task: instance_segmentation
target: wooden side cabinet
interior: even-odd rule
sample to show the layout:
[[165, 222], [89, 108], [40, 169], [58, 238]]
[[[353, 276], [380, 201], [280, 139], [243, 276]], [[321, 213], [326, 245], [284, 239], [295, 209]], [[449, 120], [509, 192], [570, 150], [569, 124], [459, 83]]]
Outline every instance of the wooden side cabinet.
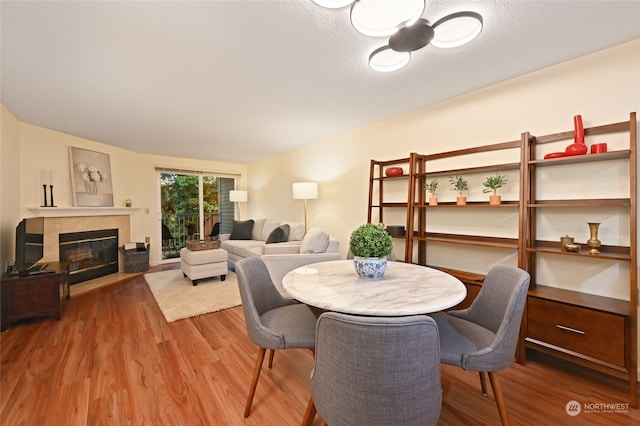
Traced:
[[6, 331], [9, 324], [21, 319], [45, 316], [60, 320], [64, 301], [70, 297], [69, 276], [69, 262], [50, 262], [47, 269], [55, 271], [52, 273], [40, 274], [23, 277], [15, 275], [8, 275], [2, 278], [1, 285], [1, 318], [0, 331]]

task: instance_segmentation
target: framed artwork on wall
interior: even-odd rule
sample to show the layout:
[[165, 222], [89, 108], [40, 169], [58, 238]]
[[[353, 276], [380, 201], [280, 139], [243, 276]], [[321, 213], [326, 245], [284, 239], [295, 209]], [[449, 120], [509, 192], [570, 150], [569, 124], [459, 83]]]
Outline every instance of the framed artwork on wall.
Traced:
[[73, 200], [74, 206], [81, 207], [111, 207], [114, 205], [113, 198], [113, 191], [110, 166], [110, 156], [107, 154], [75, 147], [69, 147]]

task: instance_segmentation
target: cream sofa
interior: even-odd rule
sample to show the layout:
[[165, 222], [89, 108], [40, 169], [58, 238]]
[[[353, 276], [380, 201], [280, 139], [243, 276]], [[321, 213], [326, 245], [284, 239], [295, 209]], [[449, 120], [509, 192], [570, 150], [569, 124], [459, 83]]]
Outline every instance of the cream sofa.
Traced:
[[[281, 286], [282, 278], [286, 273], [298, 267], [312, 263], [333, 260], [339, 260], [339, 241], [318, 228], [312, 227], [305, 233], [303, 223], [285, 221], [263, 218], [255, 219], [251, 231], [250, 239], [232, 239], [235, 233], [235, 228], [233, 234], [220, 234], [221, 248], [228, 252], [229, 269], [233, 269], [236, 262], [243, 258], [256, 256], [261, 257], [267, 266], [273, 282], [283, 295], [288, 296]], [[270, 235], [273, 239], [274, 230], [283, 226], [288, 224], [289, 232], [286, 241], [278, 242], [268, 242]], [[241, 225], [247, 228], [247, 220], [234, 223], [239, 229]], [[250, 237], [246, 233], [240, 237]]]

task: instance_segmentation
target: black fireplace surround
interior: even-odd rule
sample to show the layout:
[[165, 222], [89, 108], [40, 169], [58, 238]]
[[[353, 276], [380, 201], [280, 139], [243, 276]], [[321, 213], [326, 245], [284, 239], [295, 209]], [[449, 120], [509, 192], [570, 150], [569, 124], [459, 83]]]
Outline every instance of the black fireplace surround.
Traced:
[[70, 261], [70, 284], [75, 284], [92, 279], [118, 272], [119, 268], [118, 263], [118, 229], [106, 229], [93, 231], [66, 233], [59, 235], [59, 257], [61, 261]]

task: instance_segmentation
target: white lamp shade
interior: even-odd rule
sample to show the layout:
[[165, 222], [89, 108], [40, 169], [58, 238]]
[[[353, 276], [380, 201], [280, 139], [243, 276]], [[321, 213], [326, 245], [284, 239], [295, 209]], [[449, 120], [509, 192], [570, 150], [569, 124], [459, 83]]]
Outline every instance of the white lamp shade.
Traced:
[[292, 184], [293, 199], [318, 199], [318, 187], [316, 182], [300, 182]]
[[232, 202], [247, 202], [248, 196], [247, 191], [236, 190], [233, 190], [229, 191], [229, 200]]

